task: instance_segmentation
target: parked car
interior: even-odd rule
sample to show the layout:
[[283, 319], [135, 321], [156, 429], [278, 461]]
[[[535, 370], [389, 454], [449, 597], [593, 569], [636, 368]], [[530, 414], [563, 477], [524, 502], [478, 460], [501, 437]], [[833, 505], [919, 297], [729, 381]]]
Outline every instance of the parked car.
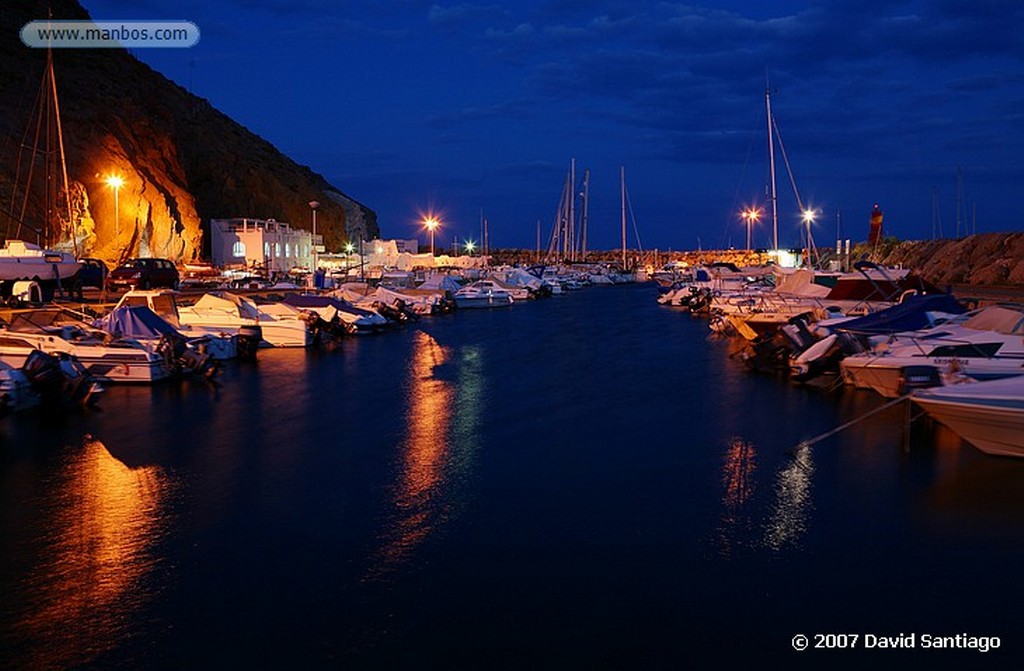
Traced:
[[77, 276], [79, 281], [80, 286], [85, 287], [103, 288], [109, 274], [109, 270], [105, 262], [97, 258], [79, 258], [81, 265], [80, 271]]
[[152, 258], [135, 258], [127, 261], [110, 272], [106, 285], [108, 289], [114, 291], [124, 288], [148, 289], [153, 288], [168, 288], [177, 289], [180, 281], [179, 273], [174, 263], [166, 259]]

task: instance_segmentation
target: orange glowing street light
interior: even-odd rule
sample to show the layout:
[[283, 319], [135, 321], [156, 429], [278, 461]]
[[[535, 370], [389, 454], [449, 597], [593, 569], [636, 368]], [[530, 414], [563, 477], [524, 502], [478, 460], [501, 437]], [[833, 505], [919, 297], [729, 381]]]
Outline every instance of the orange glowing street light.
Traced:
[[751, 208], [741, 213], [741, 217], [747, 222], [747, 234], [746, 245], [747, 251], [751, 251], [751, 231], [753, 224], [755, 224], [760, 215], [760, 211], [753, 208]]
[[110, 187], [114, 189], [115, 197], [115, 241], [119, 236], [119, 201], [118, 197], [120, 188], [124, 185], [124, 179], [119, 175], [112, 175], [106, 178], [105, 183]]
[[436, 228], [441, 224], [436, 217], [430, 216], [423, 221], [424, 225], [430, 232], [430, 237], [431, 255], [433, 256], [435, 252], [434, 245], [434, 236]]

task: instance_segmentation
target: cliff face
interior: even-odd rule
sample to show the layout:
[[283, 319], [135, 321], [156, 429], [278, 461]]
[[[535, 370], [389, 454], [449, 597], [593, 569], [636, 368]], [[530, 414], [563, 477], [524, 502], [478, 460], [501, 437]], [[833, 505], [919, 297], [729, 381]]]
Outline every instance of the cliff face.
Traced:
[[[295, 163], [268, 143], [120, 49], [54, 49], [53, 54], [72, 206], [69, 216], [63, 190], [49, 216], [42, 158], [36, 158], [33, 184], [27, 188], [29, 153], [23, 146], [35, 144], [35, 102], [46, 70], [46, 51], [23, 46], [18, 31], [29, 20], [45, 18], [50, 5], [55, 19], [86, 19], [89, 15], [73, 0], [53, 0], [48, 3], [27, 2], [0, 8], [0, 235], [36, 239], [26, 228], [18, 229], [18, 219], [33, 228], [46, 228], [48, 243], [61, 238], [68, 247], [74, 229], [80, 256], [98, 256], [111, 262], [130, 255], [162, 256], [185, 262], [203, 256], [203, 236], [211, 218], [241, 217], [272, 218], [306, 229], [312, 225], [308, 201], [318, 200], [317, 230], [329, 250], [340, 249], [346, 240], [379, 236], [375, 212], [348, 197], [309, 168]], [[125, 181], [116, 191], [106, 181], [114, 174]], [[27, 191], [28, 199], [22, 218], [22, 206]]]

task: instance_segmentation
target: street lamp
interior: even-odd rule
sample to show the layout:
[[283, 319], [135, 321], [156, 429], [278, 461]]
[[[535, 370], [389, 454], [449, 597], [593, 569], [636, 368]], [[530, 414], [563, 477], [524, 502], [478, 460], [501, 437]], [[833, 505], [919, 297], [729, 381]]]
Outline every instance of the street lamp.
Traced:
[[476, 246], [472, 240], [467, 240], [464, 244], [465, 250], [470, 257]]
[[431, 254], [433, 257], [435, 252], [434, 245], [434, 237], [435, 229], [439, 226], [440, 222], [434, 217], [432, 216], [427, 218], [424, 222], [424, 226], [430, 230], [430, 236]]
[[748, 252], [752, 249], [751, 240], [751, 230], [753, 225], [758, 219], [760, 215], [760, 211], [752, 208], [745, 211], [741, 214], [742, 218], [746, 221], [746, 247]]
[[355, 248], [353, 243], [351, 241], [347, 241], [344, 247], [346, 253], [345, 270], [345, 276], [347, 281], [350, 264], [350, 258]]
[[320, 205], [318, 201], [312, 200], [308, 204], [312, 212], [312, 232], [313, 254], [312, 256], [313, 260], [313, 272], [315, 273], [318, 267], [317, 248], [316, 236], [317, 236], [316, 230], [317, 226], [316, 221], [316, 213], [319, 206]]
[[104, 180], [108, 186], [114, 189], [115, 199], [115, 248], [119, 237], [119, 190], [124, 184], [123, 178], [119, 175], [111, 175]]
[[811, 265], [811, 258], [813, 245], [811, 227], [817, 215], [817, 211], [810, 208], [805, 208], [802, 213], [803, 220], [806, 226], [807, 238], [807, 264], [809, 268]]

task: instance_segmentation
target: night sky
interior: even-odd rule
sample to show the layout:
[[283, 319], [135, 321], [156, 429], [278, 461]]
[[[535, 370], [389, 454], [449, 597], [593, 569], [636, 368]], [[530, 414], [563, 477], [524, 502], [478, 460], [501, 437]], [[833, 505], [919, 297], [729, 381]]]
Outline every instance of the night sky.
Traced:
[[[377, 213], [383, 237], [428, 239], [419, 223], [427, 210], [440, 214], [439, 242], [479, 237], [481, 209], [488, 219], [492, 247], [535, 247], [539, 219], [546, 249], [570, 160], [576, 158], [579, 181], [590, 170], [589, 248], [608, 249], [620, 246], [619, 166], [624, 166], [635, 226], [643, 249], [745, 247], [747, 233], [738, 212], [752, 204], [764, 206], [767, 165], [765, 95], [767, 74], [776, 122], [801, 201], [820, 212], [813, 235], [818, 246], [832, 246], [837, 235], [864, 241], [873, 204], [885, 210], [885, 233], [904, 239], [1022, 230], [1024, 219], [1015, 198], [1024, 191], [1024, 5], [1020, 0], [857, 1], [814, 2], [743, 0], [686, 3], [573, 0], [434, 3], [430, 1], [245, 0], [206, 2], [82, 0], [94, 19], [189, 19], [201, 29], [200, 43], [191, 49], [135, 49], [134, 55], [221, 110]], [[784, 247], [802, 244], [800, 217], [783, 156], [777, 148], [779, 239]], [[754, 232], [754, 246], [770, 246], [772, 226], [763, 219]], [[637, 247], [631, 215], [629, 246]]]

